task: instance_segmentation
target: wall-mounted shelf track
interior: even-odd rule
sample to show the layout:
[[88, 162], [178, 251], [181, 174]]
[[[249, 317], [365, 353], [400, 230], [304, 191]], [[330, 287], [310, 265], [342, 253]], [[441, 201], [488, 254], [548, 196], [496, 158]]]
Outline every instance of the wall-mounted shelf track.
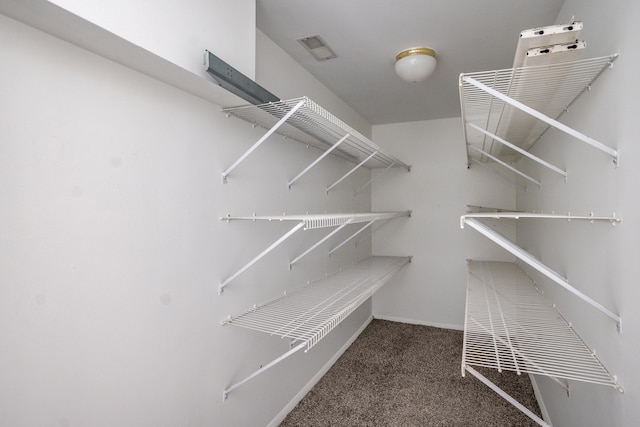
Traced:
[[[489, 159], [511, 169], [510, 164], [525, 156], [567, 178], [567, 172], [530, 153], [530, 149], [551, 126], [558, 129], [612, 157], [617, 166], [619, 159], [617, 150], [583, 134], [558, 121], [579, 96], [590, 88], [592, 84], [606, 69], [611, 67], [618, 55], [605, 57], [499, 70], [461, 74], [459, 82], [462, 116], [467, 152], [467, 166], [474, 162], [486, 163]], [[529, 180], [540, 184], [530, 176], [524, 176]]]
[[622, 221], [614, 215], [610, 217], [596, 216], [559, 215], [553, 214], [542, 214], [519, 212], [497, 212], [493, 213], [484, 213], [468, 214], [461, 217], [461, 229], [468, 225], [544, 275], [562, 287], [615, 321], [619, 333], [621, 331], [622, 323], [621, 317], [601, 304], [569, 284], [568, 279], [564, 277], [543, 263], [537, 258], [514, 243], [491, 227], [482, 222], [477, 218], [506, 218], [510, 219], [531, 218], [577, 220], [600, 221], [607, 221], [615, 224]]
[[248, 156], [274, 133], [310, 146], [320, 149], [323, 154], [288, 182], [289, 188], [328, 154], [335, 154], [357, 165], [332, 185], [327, 188], [328, 191], [360, 167], [373, 168], [401, 167], [410, 170], [410, 166], [390, 155], [385, 153], [381, 148], [327, 111], [307, 97], [293, 99], [257, 105], [251, 105], [223, 108], [223, 112], [242, 119], [254, 125], [267, 129], [266, 133], [234, 163], [222, 173], [223, 182], [227, 182], [228, 175]]
[[267, 333], [298, 342], [289, 352], [262, 368], [243, 380], [227, 388], [222, 394], [225, 400], [230, 392], [299, 350], [309, 350], [388, 281], [395, 274], [410, 262], [411, 257], [373, 256], [351, 266], [292, 292], [288, 292], [276, 299], [255, 307], [240, 315], [231, 317], [223, 322], [224, 325], [232, 325]]
[[[551, 377], [568, 389], [560, 380], [575, 380], [612, 387], [622, 392], [622, 387], [597, 358], [550, 302], [548, 302], [532, 281], [516, 263], [483, 261], [468, 261], [468, 278], [462, 366], [462, 373], [469, 372], [476, 376], [480, 376], [484, 383], [509, 400], [497, 386], [475, 371], [471, 366], [535, 374]], [[541, 419], [528, 413], [538, 424], [547, 425]], [[510, 403], [516, 402], [511, 398]]]
[[219, 293], [221, 294], [226, 286], [233, 280], [299, 230], [306, 230], [337, 227], [322, 239], [290, 262], [290, 267], [345, 227], [353, 224], [364, 223], [364, 225], [342, 242], [329, 251], [330, 255], [376, 221], [387, 220], [402, 217], [407, 217], [411, 216], [411, 211], [395, 212], [359, 213], [335, 214], [314, 214], [270, 216], [227, 216], [219, 219], [226, 221], [276, 221], [281, 222], [285, 221], [297, 223], [290, 230], [219, 285]]

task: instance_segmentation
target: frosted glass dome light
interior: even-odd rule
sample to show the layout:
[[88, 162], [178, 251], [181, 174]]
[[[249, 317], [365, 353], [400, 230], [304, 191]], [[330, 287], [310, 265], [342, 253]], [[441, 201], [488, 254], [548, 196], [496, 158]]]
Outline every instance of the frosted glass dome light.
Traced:
[[423, 47], [406, 49], [396, 55], [395, 72], [404, 80], [410, 82], [419, 82], [424, 80], [431, 75], [435, 68], [437, 63], [435, 56], [435, 51], [429, 48]]

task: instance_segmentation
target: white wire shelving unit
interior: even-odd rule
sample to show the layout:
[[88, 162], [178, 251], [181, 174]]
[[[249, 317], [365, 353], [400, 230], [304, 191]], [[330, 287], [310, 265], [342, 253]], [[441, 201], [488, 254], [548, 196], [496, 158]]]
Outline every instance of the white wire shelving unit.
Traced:
[[387, 282], [399, 271], [411, 261], [410, 257], [373, 256], [349, 267], [303, 287], [264, 304], [258, 305], [237, 316], [233, 316], [224, 321], [222, 325], [232, 325], [292, 340], [291, 350], [253, 373], [244, 379], [228, 387], [223, 393], [223, 400], [227, 399], [229, 393], [283, 360], [302, 349], [309, 350]]
[[606, 70], [612, 67], [617, 55], [541, 65], [461, 74], [459, 80], [461, 110], [467, 153], [467, 167], [472, 163], [485, 164], [492, 160], [540, 187], [539, 181], [515, 168], [512, 164], [524, 156], [567, 178], [566, 171], [529, 152], [531, 148], [549, 128], [553, 127], [603, 152], [612, 158], [615, 164], [619, 165], [619, 154], [617, 150], [578, 131], [558, 121], [579, 96], [590, 89], [593, 82]]
[[[265, 134], [257, 141], [239, 158], [223, 172], [222, 179], [225, 184], [233, 170], [274, 133], [323, 151], [321, 155], [287, 183], [289, 188], [330, 153], [356, 164], [353, 168], [325, 190], [328, 192], [360, 167], [372, 169], [405, 168], [408, 172], [411, 167], [398, 159], [384, 152], [381, 148], [307, 97], [293, 99], [257, 105], [251, 105], [223, 108], [223, 112], [268, 130]], [[372, 180], [365, 185], [371, 184]], [[382, 174], [377, 174], [375, 178]]]
[[467, 225], [480, 233], [547, 277], [560, 286], [615, 321], [618, 332], [621, 332], [622, 322], [621, 316], [585, 294], [571, 285], [567, 279], [543, 263], [539, 259], [499, 233], [493, 228], [479, 220], [483, 218], [504, 219], [556, 219], [570, 221], [574, 220], [594, 222], [610, 222], [613, 226], [622, 220], [614, 215], [610, 216], [580, 215], [573, 215], [569, 213], [565, 215], [524, 212], [482, 212], [478, 213], [471, 213], [461, 216], [460, 223], [461, 229]]
[[347, 226], [355, 224], [364, 224], [344, 240], [329, 251], [330, 256], [377, 221], [386, 221], [401, 217], [410, 217], [411, 211], [395, 212], [349, 213], [327, 214], [315, 214], [268, 216], [228, 216], [219, 218], [224, 221], [262, 221], [291, 222], [296, 223], [293, 227], [245, 265], [219, 284], [219, 294], [223, 293], [224, 288], [232, 281], [298, 231], [325, 228], [333, 228], [333, 230], [313, 245], [290, 261], [289, 266], [290, 268], [308, 254]]
[[516, 263], [487, 261], [468, 261], [468, 278], [462, 365], [462, 376], [469, 372], [541, 425], [549, 425], [475, 370], [474, 366], [510, 371], [548, 376], [569, 391], [568, 380], [579, 381], [612, 387], [619, 391], [623, 390], [616, 377], [609, 372], [551, 303], [547, 300], [533, 282]]

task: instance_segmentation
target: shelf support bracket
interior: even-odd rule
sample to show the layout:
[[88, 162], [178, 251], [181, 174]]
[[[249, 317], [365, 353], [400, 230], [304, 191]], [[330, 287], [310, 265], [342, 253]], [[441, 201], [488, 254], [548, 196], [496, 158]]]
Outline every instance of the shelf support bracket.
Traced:
[[464, 369], [475, 377], [491, 389], [534, 421], [541, 426], [547, 427], [551, 427], [551, 426], [515, 399], [510, 395], [505, 392], [492, 382], [474, 369], [469, 366], [464, 366]]
[[348, 133], [334, 144], [326, 151], [296, 176], [287, 183], [289, 190], [290, 190], [292, 185], [318, 163], [328, 155], [334, 150], [342, 143], [350, 137], [350, 133]]
[[472, 145], [468, 145], [468, 147], [479, 152], [500, 164], [506, 168], [517, 174], [534, 183], [540, 187], [541, 183], [528, 175], [527, 175], [505, 162], [483, 150], [479, 148]]
[[227, 178], [230, 173], [269, 137], [292, 116], [305, 102], [304, 99], [299, 102], [288, 112], [270, 129], [251, 147], [235, 162], [226, 170], [222, 173], [222, 182], [227, 184]]
[[354, 198], [361, 191], [384, 173], [395, 165], [394, 163], [390, 163], [384, 170], [377, 174], [366, 183], [354, 192]]
[[227, 401], [228, 396], [231, 392], [262, 373], [284, 360], [288, 357], [302, 349], [306, 346], [306, 342], [302, 342], [302, 343], [298, 345], [271, 362], [257, 370], [253, 373], [244, 379], [232, 385], [223, 391], [223, 401]]
[[594, 300], [573, 287], [568, 282], [565, 278], [541, 262], [533, 256], [499, 233], [474, 218], [464, 218], [462, 225], [467, 224], [509, 252], [541, 273], [565, 289], [606, 315], [615, 321], [618, 332], [621, 332], [621, 317]]
[[[516, 181], [512, 180], [500, 173], [494, 169], [491, 168], [484, 163], [483, 163], [478, 160], [473, 158], [469, 158], [470, 161], [482, 167], [483, 167], [496, 174], [503, 179], [511, 183], [525, 191], [526, 191], [526, 186]], [[470, 165], [470, 163], [467, 164]]]
[[594, 139], [587, 136], [564, 124], [506, 95], [468, 76], [463, 76], [464, 81], [493, 96], [532, 116], [565, 133], [607, 154], [612, 157], [615, 165], [619, 165], [619, 155], [618, 151]]
[[362, 227], [341, 243], [332, 249], [330, 250], [329, 255], [330, 256], [337, 250], [344, 245], [363, 231], [368, 227], [376, 221], [374, 220], [375, 221], [370, 221], [367, 223]]
[[253, 259], [239, 270], [231, 276], [222, 282], [219, 286], [219, 294], [221, 294], [226, 286], [233, 280], [262, 258], [274, 249], [292, 235], [303, 227], [304, 227], [305, 223], [303, 220], [294, 227], [262, 252]]
[[467, 122], [467, 125], [476, 130], [498, 142], [510, 148], [540, 164], [565, 177], [565, 182], [567, 178], [567, 172], [553, 165], [523, 149], [486, 130], [477, 125], [473, 123]]
[[327, 194], [330, 193], [328, 192], [345, 179], [359, 168], [376, 155], [377, 155], [378, 151], [375, 151], [372, 153], [366, 158], [348, 172], [341, 178], [333, 184], [326, 189]]
[[300, 255], [298, 256], [290, 262], [289, 267], [291, 269], [293, 265], [324, 242], [334, 235], [350, 223], [350, 221], [341, 225], [335, 229], [315, 244]]

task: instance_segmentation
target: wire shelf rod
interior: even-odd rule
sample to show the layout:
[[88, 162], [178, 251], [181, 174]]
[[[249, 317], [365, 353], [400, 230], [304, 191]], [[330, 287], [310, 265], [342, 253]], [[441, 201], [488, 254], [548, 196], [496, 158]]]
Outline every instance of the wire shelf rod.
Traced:
[[474, 369], [468, 366], [465, 366], [464, 369], [478, 379], [487, 386], [510, 403], [534, 421], [539, 425], [545, 427], [551, 427], [551, 425], [547, 423], [511, 396], [505, 392], [492, 382], [478, 372]]
[[[255, 257], [236, 272], [219, 284], [218, 291], [220, 296], [223, 292], [224, 288], [232, 281], [265, 256], [302, 228], [306, 230], [331, 227], [340, 227], [349, 224], [367, 222], [365, 228], [375, 221], [384, 220], [400, 217], [410, 216], [410, 211], [400, 212], [362, 213], [342, 214], [300, 215], [264, 216], [234, 217], [230, 215], [219, 219], [224, 221], [243, 220], [293, 221], [298, 222], [295, 226]], [[321, 244], [338, 231], [335, 230], [294, 260], [296, 262]], [[338, 248], [336, 246], [329, 254], [329, 255]], [[358, 234], [361, 231], [357, 231], [352, 237]]]
[[[466, 366], [470, 365], [524, 372], [548, 376], [556, 379], [575, 380], [613, 387], [622, 391], [615, 377], [611, 375], [557, 310], [544, 297], [525, 273], [517, 264], [506, 262], [469, 261], [462, 364]], [[505, 318], [505, 323], [498, 323], [499, 328], [492, 329], [491, 321], [495, 319]], [[523, 306], [523, 301], [538, 299], [540, 303], [535, 308], [527, 303]], [[496, 358], [495, 343], [498, 344], [500, 359]], [[513, 288], [519, 290], [514, 298]], [[493, 292], [487, 292], [487, 288], [491, 288]], [[515, 359], [507, 356], [515, 354]]]
[[223, 401], [227, 400], [230, 393], [247, 382], [284, 360], [293, 354], [303, 349], [306, 343], [301, 343], [284, 354], [266, 365], [265, 365], [247, 377], [240, 381], [232, 385], [223, 391]]
[[[611, 380], [609, 376], [602, 376], [602, 366], [591, 361], [572, 362], [572, 356], [578, 352], [584, 350], [584, 345], [577, 345], [566, 351], [560, 351], [575, 340], [575, 336], [560, 345], [551, 346], [547, 343], [557, 341], [557, 335], [549, 335], [548, 340], [541, 340], [530, 346], [514, 345], [499, 335], [494, 335], [488, 328], [478, 321], [477, 313], [474, 313], [473, 324], [466, 324], [465, 329], [466, 338], [465, 342], [470, 341], [465, 346], [463, 364], [465, 360], [472, 360], [474, 365], [497, 369], [500, 373], [504, 369], [517, 372], [520, 376], [522, 367], [529, 373], [544, 375], [553, 379], [566, 389], [566, 385], [561, 382], [556, 376], [560, 376], [565, 379], [571, 379], [611, 386]], [[501, 345], [497, 355], [504, 353], [506, 359], [501, 363], [499, 357], [491, 358], [487, 357], [486, 346], [475, 342], [489, 335]], [[473, 330], [482, 329], [484, 333], [474, 335]], [[516, 359], [521, 359], [523, 364], [518, 365]], [[511, 359], [515, 363], [510, 363]]]
[[309, 349], [323, 336], [336, 325], [336, 321], [341, 319], [350, 313], [411, 260], [407, 257], [371, 257], [352, 266], [262, 305], [249, 310], [238, 316], [227, 319], [223, 323], [239, 326], [283, 337], [295, 338], [307, 342]]
[[490, 132], [485, 130], [478, 126], [473, 123], [467, 123], [467, 125], [500, 143], [527, 157], [540, 164], [565, 177], [565, 181], [567, 177], [567, 172], [553, 165], [523, 149], [509, 142]]
[[618, 151], [594, 139], [589, 137], [558, 121], [549, 117], [542, 113], [516, 100], [511, 98], [468, 76], [464, 76], [463, 80], [483, 90], [520, 110], [577, 139], [588, 144], [597, 149], [609, 155], [614, 159], [614, 163], [618, 164]]
[[282, 215], [259, 216], [255, 215], [249, 216], [231, 216], [221, 217], [220, 220], [227, 221], [233, 221], [237, 220], [246, 221], [284, 221], [305, 222], [304, 230], [337, 226], [341, 225], [347, 222], [352, 223], [376, 221], [395, 218], [399, 217], [410, 216], [411, 211], [399, 211], [397, 212], [343, 213], [313, 214], [304, 214], [298, 215], [294, 214]]
[[224, 288], [233, 280], [266, 255], [278, 246], [292, 235], [299, 230], [305, 225], [304, 222], [301, 222], [295, 226], [254, 258], [246, 264], [239, 270], [233, 274], [225, 280], [220, 284], [218, 289], [219, 295], [223, 293]]
[[371, 257], [347, 268], [264, 304], [253, 308], [236, 317], [230, 317], [221, 323], [234, 325], [261, 332], [301, 341], [298, 345], [268, 364], [223, 391], [223, 400], [226, 400], [231, 392], [282, 361], [306, 347], [305, 353], [316, 344], [381, 287], [396, 273], [411, 261], [411, 257]]
[[472, 161], [467, 164], [470, 164], [471, 162], [476, 164], [482, 167], [487, 169], [496, 174], [501, 178], [507, 181], [517, 187], [521, 188], [522, 190], [526, 190], [526, 186], [520, 183], [516, 180], [512, 180], [508, 178], [494, 169], [489, 167], [489, 166], [482, 162], [477, 159], [473, 158], [469, 159], [470, 158], [467, 159]]
[[291, 269], [293, 265], [308, 254], [334, 235], [347, 226], [351, 222], [346, 222], [339, 226], [316, 243], [301, 254], [296, 257], [292, 260], [291, 260], [289, 264], [289, 268]]
[[[463, 79], [468, 77], [557, 121], [592, 84], [607, 68], [611, 68], [618, 55], [611, 56], [525, 67], [460, 74], [459, 80], [462, 115], [466, 142], [480, 147], [485, 150], [511, 162], [517, 161], [521, 153], [513, 154], [504, 150], [502, 146], [494, 147], [495, 139], [490, 146], [486, 145], [487, 135], [482, 134], [480, 139], [466, 132], [466, 123], [472, 122], [482, 128], [528, 151], [551, 126], [551, 125], [523, 111]], [[470, 153], [467, 146], [467, 165], [474, 153]], [[486, 159], [480, 154], [480, 159], [483, 163]]]
[[387, 171], [395, 165], [391, 164], [385, 168], [379, 173], [375, 174], [372, 178], [354, 192], [354, 198], [361, 191], [368, 186], [373, 183], [373, 181], [379, 178], [380, 177]]
[[283, 124], [288, 120], [290, 116], [294, 114], [304, 103], [303, 101], [300, 101], [271, 128], [251, 147], [235, 162], [226, 170], [222, 173], [222, 179], [223, 183], [227, 183], [227, 178], [230, 173], [256, 149]]
[[[502, 329], [500, 330], [504, 331], [504, 337], [505, 343], [511, 351], [511, 359], [518, 375], [521, 374], [520, 370], [510, 335], [506, 323], [500, 301], [496, 296], [496, 291], [494, 286], [484, 286], [485, 294], [487, 293], [487, 288], [490, 288], [494, 294], [493, 298], [496, 302], [496, 307], [499, 314], [499, 319], [501, 323]], [[491, 272], [488, 268], [484, 273], [488, 281], [492, 282]], [[492, 330], [494, 339], [494, 347], [497, 348], [495, 341], [496, 337], [495, 330]], [[489, 298], [485, 295], [486, 300], [489, 307]], [[491, 323], [492, 329], [494, 328], [492, 321]]]
[[317, 159], [310, 164], [302, 171], [287, 183], [289, 189], [291, 189], [291, 186], [299, 179], [303, 176], [323, 159], [327, 156], [334, 150], [340, 146], [340, 145], [351, 135], [347, 134], [344, 136], [334, 144], [326, 151], [320, 155]]
[[475, 218], [464, 218], [463, 225], [467, 224], [497, 244], [553, 281], [579, 298], [603, 313], [615, 321], [619, 333], [621, 330], [621, 317], [604, 306], [583, 293], [569, 284], [566, 278], [565, 278], [541, 262], [536, 258], [499, 233], [483, 224]]
[[571, 213], [563, 214], [550, 214], [531, 212], [519, 212], [502, 211], [498, 212], [486, 212], [468, 213], [460, 217], [460, 227], [463, 228], [467, 218], [481, 218], [504, 219], [560, 219], [569, 221], [574, 220], [587, 221], [591, 222], [600, 221], [606, 221], [614, 225], [622, 221], [623, 220], [614, 214], [611, 216], [596, 216], [592, 213], [589, 215], [572, 215]]
[[369, 222], [363, 226], [349, 237], [329, 251], [329, 256], [330, 256], [336, 251], [362, 232], [374, 222], [375, 221], [371, 221]]
[[468, 147], [483, 154], [484, 155], [498, 163], [504, 167], [521, 176], [533, 183], [541, 187], [541, 183], [537, 180], [524, 173], [512, 166], [498, 158], [479, 148], [473, 145], [468, 145]]
[[377, 154], [377, 151], [375, 151], [350, 170], [343, 176], [331, 185], [326, 189], [326, 193], [328, 194], [332, 189], [362, 166]]
[[251, 105], [223, 108], [222, 111], [258, 126], [268, 129], [272, 127], [275, 120], [281, 118], [290, 111], [295, 103], [302, 102], [303, 106], [294, 114], [290, 115], [286, 123], [278, 129], [277, 133], [291, 139], [324, 151], [333, 146], [336, 140], [342, 138], [345, 134], [349, 135], [338, 149], [333, 150], [333, 153], [351, 162], [356, 163], [363, 157], [369, 156], [372, 152], [377, 152], [374, 158], [364, 166], [370, 168], [385, 167], [391, 164], [409, 170], [410, 166], [383, 151], [378, 146], [334, 116], [307, 97], [292, 99], [258, 105]]

